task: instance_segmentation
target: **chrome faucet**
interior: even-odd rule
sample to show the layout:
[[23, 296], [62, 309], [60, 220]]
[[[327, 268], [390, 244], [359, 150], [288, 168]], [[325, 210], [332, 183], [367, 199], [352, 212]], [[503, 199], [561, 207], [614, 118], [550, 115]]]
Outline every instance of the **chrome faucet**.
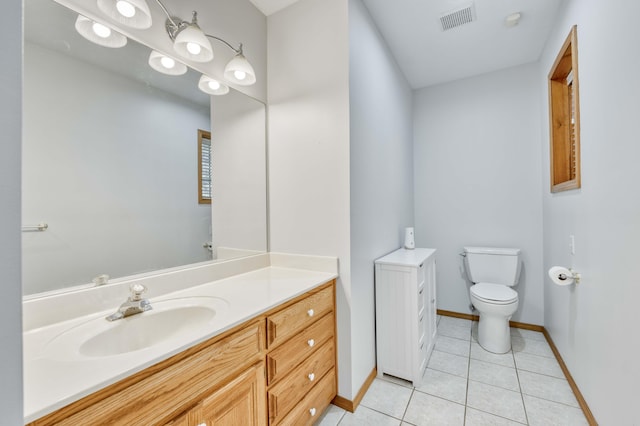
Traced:
[[153, 309], [148, 299], [142, 298], [142, 294], [148, 290], [143, 284], [134, 284], [130, 286], [130, 295], [126, 301], [122, 303], [116, 312], [106, 317], [107, 321], [114, 321], [133, 315], [135, 315]]

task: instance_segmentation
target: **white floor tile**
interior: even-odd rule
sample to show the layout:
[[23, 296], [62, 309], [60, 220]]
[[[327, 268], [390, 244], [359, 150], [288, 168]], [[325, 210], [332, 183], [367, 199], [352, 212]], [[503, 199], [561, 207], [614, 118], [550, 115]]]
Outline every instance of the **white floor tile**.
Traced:
[[355, 413], [346, 412], [339, 424], [341, 426], [370, 426], [374, 425], [379, 426], [399, 426], [401, 422], [400, 420], [386, 415], [361, 405], [356, 409]]
[[474, 359], [510, 367], [515, 367], [513, 355], [511, 351], [504, 354], [497, 354], [489, 352], [485, 350], [476, 342], [471, 342], [471, 350], [470, 357]]
[[444, 324], [462, 327], [470, 328], [472, 323], [472, 321], [464, 319], [452, 317], [444, 316], [442, 316], [440, 322], [438, 323], [444, 325]]
[[535, 355], [544, 356], [552, 358], [556, 358], [552, 351], [549, 345], [546, 341], [535, 340], [524, 338], [516, 337], [512, 337], [511, 341], [512, 347], [514, 353], [520, 352], [529, 353]]
[[465, 326], [463, 327], [446, 323], [444, 324], [440, 324], [437, 328], [439, 336], [445, 336], [468, 341], [471, 339], [471, 334], [469, 328]]
[[530, 372], [519, 370], [518, 374], [523, 395], [524, 394], [529, 395], [577, 407], [579, 406], [571, 388], [566, 380]]
[[565, 378], [564, 374], [559, 364], [556, 359], [543, 356], [535, 355], [523, 352], [516, 352], [514, 355], [517, 369], [551, 376], [559, 378]]
[[420, 392], [414, 392], [403, 420], [417, 426], [445, 425], [458, 426], [464, 426], [465, 406]]
[[581, 409], [527, 395], [523, 395], [528, 419], [531, 426], [545, 426], [555, 424], [569, 426], [574, 426], [589, 425]]
[[361, 406], [367, 407], [396, 418], [401, 419], [406, 409], [413, 390], [384, 380], [375, 379], [367, 392], [361, 402]]
[[546, 339], [543, 333], [535, 331], [524, 329], [515, 328], [511, 327], [510, 332], [512, 337], [516, 337], [533, 340], [546, 341]]
[[526, 417], [522, 397], [520, 393], [474, 381], [469, 381], [468, 388], [467, 405], [472, 408], [522, 423], [526, 423]]
[[462, 340], [455, 338], [449, 337], [442, 335], [438, 335], [436, 340], [434, 349], [439, 351], [461, 356], [469, 357], [470, 349], [470, 342], [467, 340]]
[[468, 370], [469, 358], [465, 356], [459, 356], [434, 350], [431, 355], [430, 359], [428, 363], [428, 368], [466, 378], [468, 375]]
[[468, 407], [467, 406], [466, 413], [465, 422], [465, 426], [518, 426], [523, 424], [484, 412]]
[[474, 359], [470, 359], [469, 379], [514, 391], [520, 392], [520, 388], [516, 371], [514, 368], [486, 362]]
[[422, 385], [416, 388], [416, 391], [422, 392], [458, 403], [465, 404], [466, 400], [467, 386], [467, 379], [462, 377], [427, 368], [424, 376]]
[[337, 426], [342, 418], [345, 414], [346, 410], [331, 404], [324, 412], [316, 424], [316, 426]]

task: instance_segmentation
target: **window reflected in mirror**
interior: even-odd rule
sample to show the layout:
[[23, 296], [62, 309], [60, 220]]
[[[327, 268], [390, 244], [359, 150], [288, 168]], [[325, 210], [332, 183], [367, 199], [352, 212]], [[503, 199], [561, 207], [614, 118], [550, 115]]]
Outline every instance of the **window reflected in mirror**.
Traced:
[[212, 184], [211, 175], [212, 177], [211, 156], [211, 137], [210, 132], [199, 129], [198, 132], [198, 200], [199, 204], [211, 204]]

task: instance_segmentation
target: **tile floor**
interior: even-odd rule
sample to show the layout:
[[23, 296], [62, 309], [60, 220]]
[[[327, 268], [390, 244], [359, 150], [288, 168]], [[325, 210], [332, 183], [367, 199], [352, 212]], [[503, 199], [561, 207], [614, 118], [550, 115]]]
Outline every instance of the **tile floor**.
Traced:
[[489, 425], [589, 425], [586, 420], [551, 350], [542, 333], [519, 329], [511, 329], [512, 341], [512, 350], [506, 354], [499, 355], [485, 351], [477, 342], [477, 323], [450, 317], [438, 317], [438, 337], [425, 374], [425, 379], [420, 387], [415, 388], [409, 383], [392, 377], [376, 378], [354, 414], [330, 405], [317, 424], [323, 426], [372, 425], [416, 425], [464, 425], [468, 426]]

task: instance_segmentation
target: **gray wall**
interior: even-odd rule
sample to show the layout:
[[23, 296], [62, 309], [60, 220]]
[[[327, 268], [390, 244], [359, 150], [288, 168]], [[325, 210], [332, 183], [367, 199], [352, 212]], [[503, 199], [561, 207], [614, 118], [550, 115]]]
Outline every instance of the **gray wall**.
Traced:
[[400, 247], [403, 243], [404, 227], [413, 225], [412, 92], [361, 0], [350, 0], [349, 5], [350, 80], [349, 89], [350, 114], [351, 264], [353, 358], [356, 362], [353, 367], [354, 385], [361, 385], [375, 366], [374, 260]]
[[22, 425], [23, 408], [22, 391], [22, 336], [21, 299], [21, 237], [20, 228], [21, 224], [20, 179], [21, 132], [22, 40], [22, 2], [12, 1], [3, 5], [3, 16], [6, 21], [0, 28], [0, 37], [3, 41], [2, 53], [3, 57], [0, 72], [0, 129], [2, 129], [2, 140], [0, 147], [0, 268], [2, 275], [0, 287], [0, 296], [3, 306], [0, 310], [0, 339], [2, 346], [0, 353], [0, 375], [2, 382], [0, 389], [0, 416], [3, 426]]
[[512, 320], [542, 325], [543, 320], [542, 221], [541, 195], [540, 110], [540, 92], [545, 90], [537, 80], [537, 65], [531, 64], [419, 90], [414, 94], [414, 145], [416, 245], [437, 248], [437, 305], [439, 309], [467, 313], [470, 302], [466, 277], [462, 268], [462, 258], [458, 255], [465, 245], [520, 247], [523, 253], [523, 267], [518, 287], [519, 307]]
[[[579, 286], [558, 287], [545, 279], [545, 324], [598, 422], [603, 425], [629, 425], [637, 422], [638, 382], [640, 378], [640, 366], [637, 355], [640, 350], [636, 311], [640, 294], [639, 278], [636, 268], [640, 254], [640, 198], [638, 194], [640, 146], [637, 133], [640, 92], [640, 51], [637, 45], [640, 35], [637, 18], [640, 13], [640, 3], [629, 1], [606, 2], [569, 0], [542, 55], [538, 77], [540, 84], [546, 84], [546, 76], [572, 25], [577, 24], [580, 91], [582, 189], [555, 194], [549, 193], [548, 109], [545, 90], [540, 90], [543, 108], [542, 119], [544, 231], [544, 271], [554, 265], [572, 266], [583, 275]], [[570, 255], [568, 242], [573, 233], [576, 243], [575, 256]]]

